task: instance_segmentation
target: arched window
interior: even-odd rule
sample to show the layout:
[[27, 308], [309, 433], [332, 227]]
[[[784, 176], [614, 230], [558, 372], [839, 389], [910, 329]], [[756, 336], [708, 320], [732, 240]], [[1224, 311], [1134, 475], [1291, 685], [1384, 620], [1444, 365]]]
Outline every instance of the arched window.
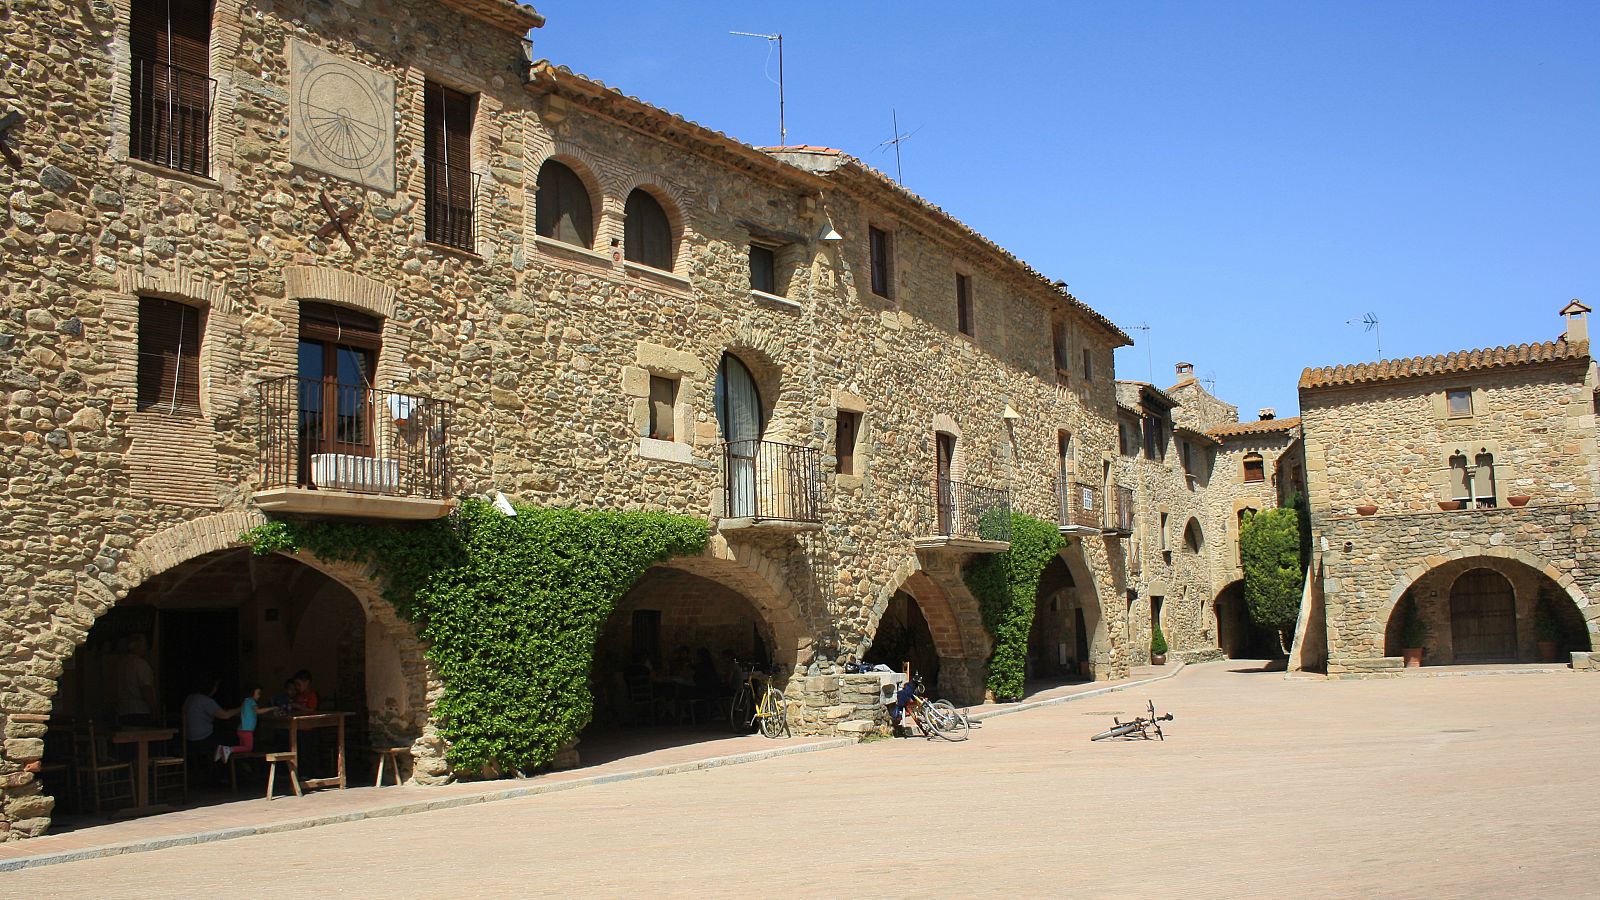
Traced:
[[536, 231], [538, 235], [592, 249], [594, 238], [594, 224], [592, 206], [587, 186], [572, 169], [557, 161], [545, 161], [539, 172], [536, 194]]
[[758, 510], [757, 462], [764, 420], [764, 411], [758, 387], [749, 369], [734, 355], [725, 352], [719, 365], [715, 386], [715, 411], [725, 446], [728, 515], [732, 517], [751, 516]]
[[672, 229], [666, 212], [654, 196], [642, 189], [635, 189], [628, 196], [625, 206], [625, 229], [624, 252], [627, 260], [664, 270], [671, 270], [673, 266], [673, 250]]
[[1204, 547], [1204, 536], [1197, 520], [1191, 518], [1185, 527], [1185, 546], [1190, 552], [1198, 554]]

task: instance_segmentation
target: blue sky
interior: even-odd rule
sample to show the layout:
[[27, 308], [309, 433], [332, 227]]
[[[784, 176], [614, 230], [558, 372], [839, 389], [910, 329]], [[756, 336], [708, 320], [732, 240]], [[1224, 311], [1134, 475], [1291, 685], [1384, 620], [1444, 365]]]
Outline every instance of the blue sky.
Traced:
[[1186, 359], [1249, 419], [1260, 405], [1292, 413], [1301, 368], [1376, 358], [1375, 336], [1345, 322], [1371, 312], [1380, 319], [1385, 358], [1554, 338], [1561, 330], [1556, 311], [1574, 296], [1600, 307], [1600, 2], [1466, 2], [764, 3], [602, 4], [549, 0], [535, 4], [550, 21], [534, 35], [536, 53], [744, 141], [777, 143], [776, 88], [764, 78], [767, 43], [728, 30], [784, 33], [789, 141], [839, 147], [892, 174], [890, 109], [913, 136], [904, 146], [904, 183], [1055, 278], [1126, 329], [1148, 322], [1149, 344], [1118, 351], [1119, 378], [1147, 378], [1169, 385], [1175, 360]]

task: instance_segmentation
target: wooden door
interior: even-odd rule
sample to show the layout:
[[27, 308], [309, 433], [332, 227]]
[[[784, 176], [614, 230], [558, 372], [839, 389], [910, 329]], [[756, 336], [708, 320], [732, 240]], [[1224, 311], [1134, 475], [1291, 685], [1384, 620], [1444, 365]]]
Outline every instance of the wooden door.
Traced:
[[948, 535], [952, 533], [955, 515], [955, 500], [952, 473], [956, 440], [955, 436], [940, 431], [936, 436], [936, 482], [939, 528], [941, 534]]
[[1452, 588], [1450, 600], [1452, 637], [1455, 661], [1460, 662], [1476, 662], [1500, 660], [1515, 660], [1517, 656], [1517, 639], [1514, 594], [1512, 586], [1504, 576], [1488, 569], [1474, 569], [1459, 577]]

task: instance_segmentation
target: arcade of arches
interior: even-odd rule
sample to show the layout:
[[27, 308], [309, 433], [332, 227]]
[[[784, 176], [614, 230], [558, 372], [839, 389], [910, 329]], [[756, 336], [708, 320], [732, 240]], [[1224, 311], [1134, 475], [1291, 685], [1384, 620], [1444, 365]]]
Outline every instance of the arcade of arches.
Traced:
[[1593, 650], [1585, 618], [1569, 594], [1549, 576], [1521, 562], [1497, 557], [1473, 557], [1450, 562], [1428, 572], [1411, 585], [1391, 612], [1385, 628], [1384, 655], [1400, 656], [1403, 649], [1402, 629], [1408, 605], [1413, 604], [1425, 627], [1423, 665], [1439, 665], [1541, 660], [1541, 631], [1553, 633], [1555, 658], [1543, 661], [1566, 660], [1569, 653]]
[[1064, 555], [1069, 549], [1053, 558], [1041, 574], [1029, 639], [1027, 676], [1030, 680], [1051, 681], [1086, 679], [1092, 677], [1091, 648], [1099, 618], [1091, 587], [1080, 588]]

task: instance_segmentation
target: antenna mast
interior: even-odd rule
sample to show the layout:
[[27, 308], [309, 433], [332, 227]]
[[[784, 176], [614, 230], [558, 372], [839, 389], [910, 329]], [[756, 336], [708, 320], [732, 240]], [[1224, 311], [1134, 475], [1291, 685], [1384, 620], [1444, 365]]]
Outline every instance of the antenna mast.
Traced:
[[776, 44], [778, 59], [778, 76], [777, 83], [779, 91], [780, 146], [787, 146], [787, 135], [785, 115], [785, 91], [783, 45], [783, 37], [781, 33], [770, 34], [735, 31], [729, 31], [731, 35], [761, 38]]
[[1383, 359], [1381, 340], [1381, 323], [1374, 313], [1368, 312], [1362, 318], [1347, 320], [1347, 324], [1355, 324], [1359, 323], [1365, 326], [1364, 331], [1374, 333], [1377, 346], [1377, 351], [1379, 362]]
[[1150, 334], [1152, 330], [1152, 326], [1147, 322], [1143, 322], [1137, 325], [1131, 326], [1131, 330], [1143, 332], [1145, 338], [1144, 342], [1147, 350], [1147, 368], [1148, 366], [1147, 378], [1150, 383], [1154, 384], [1153, 369], [1153, 352], [1150, 340]]
[[900, 145], [921, 130], [921, 126], [909, 133], [901, 133], [898, 128], [897, 109], [891, 108], [893, 132], [894, 137], [879, 144], [877, 148], [881, 150], [893, 145], [896, 159], [896, 182], [903, 185], [903, 174]]

